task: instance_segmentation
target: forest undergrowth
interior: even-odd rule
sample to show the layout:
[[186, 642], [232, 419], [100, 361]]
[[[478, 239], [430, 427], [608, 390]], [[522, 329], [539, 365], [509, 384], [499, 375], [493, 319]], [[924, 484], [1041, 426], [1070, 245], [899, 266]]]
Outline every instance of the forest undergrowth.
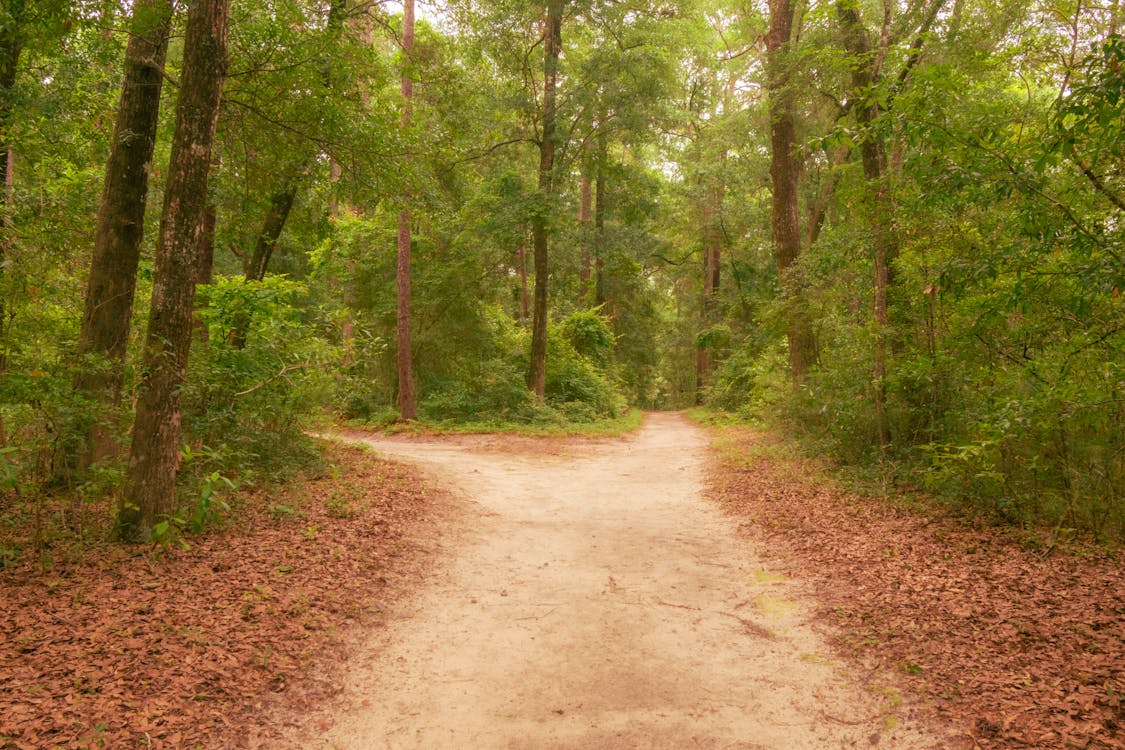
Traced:
[[825, 464], [801, 456], [790, 441], [768, 431], [737, 425], [710, 426], [719, 456], [709, 481], [709, 495], [736, 519], [776, 570], [813, 582], [821, 620], [836, 634], [835, 645], [865, 674], [871, 688], [893, 700], [911, 700], [956, 726], [969, 749], [992, 750], [1034, 747], [1043, 750], [1120, 748], [1125, 740], [1125, 640], [1125, 553], [1072, 535], [1061, 536], [997, 525], [918, 498], [880, 498], [843, 489]]

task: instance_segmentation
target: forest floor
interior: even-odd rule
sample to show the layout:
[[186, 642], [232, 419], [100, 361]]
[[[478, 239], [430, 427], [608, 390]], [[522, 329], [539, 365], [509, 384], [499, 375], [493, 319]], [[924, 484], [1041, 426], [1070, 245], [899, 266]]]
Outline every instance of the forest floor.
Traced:
[[811, 582], [819, 621], [829, 626], [834, 649], [868, 671], [872, 686], [890, 678], [904, 685], [906, 699], [919, 701], [958, 730], [958, 746], [984, 750], [1026, 748], [1041, 750], [1125, 748], [1125, 553], [1043, 533], [999, 528], [944, 512], [933, 505], [860, 497], [840, 489], [816, 462], [785, 456], [785, 448], [764, 434], [744, 427], [713, 428], [721, 468], [712, 473], [708, 493], [737, 521], [770, 570]]
[[392, 463], [355, 448], [332, 448], [332, 470], [277, 494], [246, 497], [235, 509], [238, 525], [191, 541], [191, 550], [82, 545], [52, 549], [53, 563], [0, 567], [0, 748], [104, 747], [207, 748], [809, 748], [1097, 749], [1125, 747], [1121, 694], [1125, 687], [1125, 561], [1121, 554], [1063, 544], [1030, 545], [1029, 538], [938, 513], [845, 493], [812, 462], [784, 456], [761, 434], [745, 428], [715, 428], [710, 436], [678, 415], [652, 413], [633, 436], [600, 439], [346, 434], [403, 463]]
[[[387, 607], [417, 589], [440, 552], [450, 503], [447, 494], [429, 490], [414, 469], [376, 459], [368, 450], [339, 446], [329, 449], [327, 470], [321, 475], [291, 482], [283, 491], [244, 493], [234, 504], [230, 527], [185, 539], [192, 547], [122, 547], [95, 540], [58, 539], [32, 560], [0, 565], [0, 750], [44, 750], [48, 748], [201, 748], [276, 747], [284, 727], [265, 726], [261, 717], [278, 705], [294, 715], [331, 700], [340, 689], [344, 665], [357, 637], [378, 626]], [[108, 519], [90, 518], [96, 509], [48, 507], [47, 515], [85, 514], [71, 524], [104, 532]], [[23, 530], [3, 529], [0, 544]]]

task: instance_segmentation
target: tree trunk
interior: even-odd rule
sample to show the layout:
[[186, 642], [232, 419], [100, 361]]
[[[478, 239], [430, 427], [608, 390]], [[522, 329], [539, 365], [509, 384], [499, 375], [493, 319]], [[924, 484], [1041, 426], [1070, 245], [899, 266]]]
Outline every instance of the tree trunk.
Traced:
[[[212, 204], [208, 204], [204, 211], [198, 244], [198, 263], [196, 277], [196, 286], [211, 284], [213, 278], [214, 250], [214, 241], [217, 216], [216, 207]], [[205, 342], [209, 341], [209, 332], [205, 321], [197, 315], [193, 319], [193, 325], [198, 341]]]
[[542, 132], [539, 145], [540, 157], [538, 184], [541, 204], [535, 214], [532, 225], [533, 239], [534, 292], [532, 338], [528, 384], [541, 404], [545, 399], [547, 340], [548, 288], [548, 212], [552, 204], [557, 110], [557, 75], [561, 46], [562, 0], [547, 0], [545, 26], [543, 106]]
[[[264, 280], [270, 260], [295, 202], [301, 170], [296, 174], [271, 198], [270, 205], [265, 217], [251, 256], [244, 264], [244, 279], [248, 282], [260, 282]], [[248, 316], [244, 313], [235, 316], [228, 338], [229, 346], [240, 350], [245, 347], [251, 321]]]
[[[10, 244], [8, 215], [13, 175], [13, 146], [11, 142], [10, 129], [13, 111], [12, 104], [19, 62], [24, 46], [23, 28], [24, 0], [10, 0], [6, 4], [6, 13], [0, 28], [0, 173], [0, 261], [0, 380], [4, 377], [7, 369], [6, 350], [6, 334], [9, 313], [5, 305], [5, 295], [2, 284]], [[0, 448], [6, 445], [6, 437], [2, 415], [0, 413]]]
[[[396, 355], [398, 386], [398, 403], [401, 420], [411, 420], [416, 419], [415, 387], [412, 365], [411, 326], [411, 240], [410, 211], [405, 207], [398, 216], [396, 285], [397, 289], [397, 344]], [[403, 22], [402, 47], [406, 67], [401, 80], [401, 91], [403, 98], [402, 124], [404, 131], [411, 125], [413, 86], [409, 70], [409, 59], [414, 45], [414, 0], [403, 0]], [[410, 197], [404, 196], [408, 206]]]
[[798, 386], [815, 360], [815, 346], [802, 277], [798, 263], [801, 251], [799, 192], [800, 166], [796, 157], [795, 98], [791, 76], [790, 50], [794, 10], [790, 0], [770, 0], [770, 29], [766, 38], [767, 48], [768, 82], [770, 98], [771, 157], [770, 172], [772, 187], [771, 229], [775, 258], [787, 311], [787, 333], [791, 379]]
[[522, 244], [517, 249], [516, 254], [517, 268], [520, 279], [519, 297], [518, 318], [521, 322], [527, 320], [530, 316], [530, 298], [528, 286], [527, 251], [526, 245]]
[[600, 306], [604, 305], [607, 300], [604, 267], [604, 257], [606, 245], [605, 228], [605, 220], [607, 211], [606, 200], [606, 170], [607, 148], [604, 134], [599, 134], [599, 152], [596, 164], [596, 174], [594, 196], [594, 297], [595, 305]]
[[581, 246], [581, 262], [579, 276], [581, 290], [584, 297], [588, 297], [589, 291], [589, 284], [592, 274], [592, 256], [591, 247], [593, 240], [591, 232], [593, 196], [591, 181], [588, 174], [584, 173], [580, 179], [579, 204], [578, 211], [579, 234]]
[[[707, 330], [715, 324], [718, 318], [717, 295], [719, 287], [723, 239], [722, 228], [722, 207], [725, 191], [721, 177], [715, 182], [708, 182], [708, 178], [704, 178], [700, 203], [700, 214], [702, 235], [703, 289], [700, 320], [701, 330]], [[696, 403], [702, 403], [704, 389], [709, 383], [714, 364], [711, 350], [704, 344], [697, 347]]]
[[889, 445], [891, 438], [886, 406], [886, 389], [888, 340], [889, 334], [888, 291], [891, 280], [890, 265], [893, 261], [897, 250], [890, 227], [889, 198], [885, 179], [887, 160], [885, 143], [874, 131], [879, 115], [879, 103], [871, 96], [879, 76], [872, 53], [872, 44], [856, 8], [848, 2], [838, 2], [836, 7], [842, 30], [845, 49], [853, 59], [851, 70], [855, 112], [858, 129], [861, 134], [860, 149], [864, 175], [869, 187], [867, 201], [873, 248], [874, 282], [874, 319], [876, 327], [872, 370], [877, 439], [882, 447]]
[[207, 204], [207, 189], [213, 143], [227, 58], [227, 34], [230, 0], [195, 0], [189, 7], [185, 37], [183, 71], [154, 269], [152, 300], [143, 358], [143, 377], [140, 381], [124, 499], [117, 518], [119, 536], [126, 541], [148, 541], [154, 525], [174, 511], [176, 473], [178, 469], [181, 413], [179, 392], [184, 378], [191, 341], [191, 320], [197, 268], [198, 238]]
[[[136, 278], [143, 238], [150, 166], [156, 139], [160, 101], [172, 13], [170, 0], [139, 0], [133, 7], [130, 36], [125, 55], [124, 75], [112, 145], [106, 169], [89, 276], [86, 287], [84, 313], [76, 349], [80, 358], [91, 356], [103, 361], [81, 363], [75, 376], [75, 390], [110, 408], [120, 402], [124, 363], [133, 309]], [[113, 428], [102, 417], [90, 426], [80, 464], [84, 466], [119, 453]]]

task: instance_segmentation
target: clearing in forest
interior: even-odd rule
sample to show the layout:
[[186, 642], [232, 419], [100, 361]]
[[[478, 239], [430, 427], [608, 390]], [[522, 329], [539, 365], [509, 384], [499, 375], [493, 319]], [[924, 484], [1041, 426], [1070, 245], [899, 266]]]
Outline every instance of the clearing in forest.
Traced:
[[465, 522], [432, 584], [396, 610], [354, 661], [345, 694], [331, 714], [310, 719], [319, 729], [299, 741], [306, 746], [342, 748], [774, 748], [786, 750], [871, 747], [918, 749], [943, 746], [942, 737], [913, 722], [903, 704], [867, 693], [832, 654], [812, 623], [805, 592], [797, 583], [769, 572], [736, 532], [735, 522], [702, 500], [702, 480], [707, 454], [705, 436], [678, 414], [652, 414], [638, 434], [622, 439], [573, 443], [498, 437], [361, 438], [379, 452], [415, 463], [463, 497]]

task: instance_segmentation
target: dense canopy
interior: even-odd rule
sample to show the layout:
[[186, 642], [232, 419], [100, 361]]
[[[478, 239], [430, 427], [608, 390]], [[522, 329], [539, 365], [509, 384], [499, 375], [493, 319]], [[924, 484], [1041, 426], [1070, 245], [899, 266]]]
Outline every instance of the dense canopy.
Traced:
[[260, 481], [311, 457], [306, 420], [326, 414], [380, 424], [415, 415], [426, 423], [563, 425], [613, 419], [630, 407], [670, 409], [703, 404], [783, 426], [843, 462], [872, 467], [886, 483], [916, 484], [997, 519], [1085, 529], [1107, 538], [1125, 537], [1125, 204], [1125, 56], [1119, 0], [543, 0], [457, 0], [414, 7], [349, 0], [4, 0], [0, 16], [0, 166], [0, 516], [31, 514], [44, 494], [57, 491], [116, 517], [123, 539], [150, 539], [204, 528], [223, 511], [213, 494], [223, 478]]

